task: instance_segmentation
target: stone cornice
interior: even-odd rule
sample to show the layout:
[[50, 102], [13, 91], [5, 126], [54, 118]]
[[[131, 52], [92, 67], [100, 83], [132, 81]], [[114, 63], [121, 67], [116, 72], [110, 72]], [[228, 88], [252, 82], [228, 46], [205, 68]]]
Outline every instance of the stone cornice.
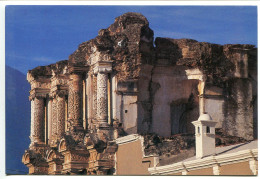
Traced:
[[42, 78], [38, 78], [38, 79], [30, 81], [31, 87], [31, 89], [38, 88], [50, 88], [51, 84], [50, 82], [51, 82], [50, 78], [44, 78], [46, 79]]
[[217, 166], [231, 164], [250, 160], [258, 157], [258, 150], [256, 149], [249, 149], [245, 150], [229, 154], [224, 154], [216, 156], [212, 156], [206, 157], [202, 159], [197, 159], [189, 161], [184, 162], [180, 162], [169, 165], [162, 166], [158, 167], [148, 168], [149, 173], [153, 175], [168, 174], [178, 173], [181, 172], [195, 170]]
[[29, 71], [27, 74], [27, 80], [30, 84], [36, 82], [45, 83], [49, 83], [50, 81], [51, 76], [50, 75], [42, 76], [38, 75], [40, 76], [35, 77], [32, 75], [31, 74]]

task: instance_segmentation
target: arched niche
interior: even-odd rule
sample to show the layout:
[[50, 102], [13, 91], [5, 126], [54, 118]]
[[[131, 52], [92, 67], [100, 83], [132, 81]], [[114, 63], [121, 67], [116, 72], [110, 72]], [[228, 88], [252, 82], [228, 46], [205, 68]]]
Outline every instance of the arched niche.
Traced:
[[53, 161], [57, 156], [54, 150], [51, 150], [47, 152], [47, 162]]
[[65, 139], [66, 138], [62, 138], [59, 144], [58, 149], [59, 152], [62, 152], [67, 150], [67, 143]]

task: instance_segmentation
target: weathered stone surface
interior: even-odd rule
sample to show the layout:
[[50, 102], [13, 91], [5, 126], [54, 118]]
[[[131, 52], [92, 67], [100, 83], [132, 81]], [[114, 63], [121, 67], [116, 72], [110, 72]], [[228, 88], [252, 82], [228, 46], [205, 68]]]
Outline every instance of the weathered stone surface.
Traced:
[[[144, 16], [138, 13], [127, 13], [116, 18], [114, 23], [106, 29], [101, 29], [96, 37], [79, 45], [78, 49], [65, 60], [46, 66], [37, 67], [27, 73], [27, 79], [31, 85], [30, 98], [32, 104], [31, 135], [32, 143], [29, 151], [24, 156], [24, 163], [31, 168], [31, 173], [46, 173], [49, 166], [49, 174], [112, 174], [115, 166], [114, 157], [117, 147], [112, 141], [117, 138], [130, 134], [144, 134], [145, 155], [158, 154], [161, 160], [161, 166], [170, 162], [176, 162], [194, 154], [194, 128], [190, 122], [198, 119], [199, 115], [208, 112], [217, 123], [216, 145], [227, 145], [252, 139], [257, 136], [257, 49], [251, 45], [224, 45], [212, 44], [189, 39], [174, 39], [157, 37], [154, 43], [153, 31], [149, 27], [149, 22]], [[39, 160], [33, 160], [35, 155], [40, 156]]]
[[119, 80], [123, 80], [134, 78], [138, 78], [140, 71], [140, 65], [146, 63], [152, 64], [154, 60], [154, 56], [153, 37], [153, 31], [149, 28], [149, 24], [147, 20], [143, 15], [136, 13], [127, 13], [117, 18], [111, 26], [106, 29], [100, 30], [96, 38], [86, 42], [82, 43], [76, 51], [71, 55], [69, 59], [69, 63], [84, 64], [90, 65], [101, 59], [106, 60], [104, 59], [110, 58], [113, 62], [114, 73], [116, 73]]
[[64, 60], [57, 62], [57, 63], [46, 66], [40, 66], [28, 71], [28, 73], [32, 75], [32, 76], [37, 78], [39, 76], [52, 76], [53, 72], [56, 74], [59, 74], [66, 73], [68, 62], [68, 60]]

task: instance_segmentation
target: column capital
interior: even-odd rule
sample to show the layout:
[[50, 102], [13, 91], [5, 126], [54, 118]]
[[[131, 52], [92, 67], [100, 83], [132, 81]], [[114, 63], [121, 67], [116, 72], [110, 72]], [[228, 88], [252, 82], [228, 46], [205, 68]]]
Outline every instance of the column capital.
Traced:
[[67, 87], [65, 88], [56, 87], [52, 89], [50, 93], [50, 97], [53, 98], [58, 97], [56, 96], [61, 97], [65, 97], [63, 96], [68, 95], [68, 88]]
[[94, 74], [101, 73], [108, 73], [112, 72], [112, 61], [97, 61], [99, 62], [95, 63], [93, 71], [94, 71]]
[[48, 77], [44, 77], [40, 76], [37, 78], [31, 77], [33, 76], [29, 73], [27, 73], [27, 79], [31, 85], [31, 89], [29, 93], [30, 93], [29, 99], [30, 101], [34, 99], [35, 97], [42, 98], [46, 98], [48, 94], [50, 91], [51, 84], [50, 82], [50, 78]]
[[36, 88], [32, 89], [29, 93], [30, 93], [29, 98], [30, 101], [34, 99], [35, 98], [46, 98], [50, 91], [50, 89], [42, 88]]
[[186, 69], [185, 72], [188, 79], [194, 79], [199, 80], [203, 82], [205, 82], [207, 78], [207, 77], [203, 72], [203, 71], [197, 68], [192, 68], [194, 69]]
[[51, 98], [55, 98], [58, 94], [59, 97], [64, 97], [62, 96], [68, 95], [68, 84], [69, 86], [68, 81], [69, 77], [65, 75], [58, 75], [51, 78], [51, 85], [50, 96]]

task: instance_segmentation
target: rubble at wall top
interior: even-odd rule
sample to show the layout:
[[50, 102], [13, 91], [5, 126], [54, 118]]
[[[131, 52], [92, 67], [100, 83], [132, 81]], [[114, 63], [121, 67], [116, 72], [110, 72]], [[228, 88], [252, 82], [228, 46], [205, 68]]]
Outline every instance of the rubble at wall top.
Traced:
[[73, 66], [73, 65], [82, 66], [91, 66], [101, 60], [108, 60], [113, 61], [113, 73], [116, 74], [119, 80], [132, 79], [138, 78], [140, 74], [140, 65], [145, 64], [155, 65], [159, 59], [169, 59], [169, 65], [182, 65], [191, 68], [198, 68], [205, 72], [206, 75], [213, 79], [225, 80], [224, 78], [231, 75], [230, 74], [234, 68], [234, 62], [235, 58], [233, 54], [237, 51], [253, 51], [256, 55], [256, 48], [252, 45], [231, 44], [221, 45], [204, 42], [200, 42], [190, 39], [178, 39], [164, 38], [158, 37], [154, 42], [154, 33], [149, 27], [149, 22], [142, 14], [129, 12], [122, 15], [116, 18], [114, 23], [110, 25], [107, 29], [101, 29], [96, 37], [79, 45], [78, 49], [74, 53], [70, 55], [68, 61], [61, 61], [54, 64], [43, 67], [38, 67], [28, 72], [34, 75], [51, 75], [51, 71], [60, 72], [58, 68], [64, 68], [64, 65]]

